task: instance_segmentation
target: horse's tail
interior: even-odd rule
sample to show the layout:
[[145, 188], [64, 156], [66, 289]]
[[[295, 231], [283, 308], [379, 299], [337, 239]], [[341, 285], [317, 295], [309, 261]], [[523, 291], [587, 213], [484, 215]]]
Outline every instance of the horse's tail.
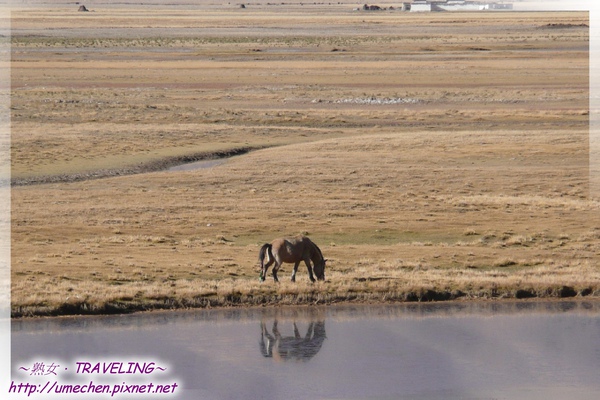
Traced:
[[265, 264], [265, 258], [267, 258], [267, 264], [269, 263], [271, 258], [271, 254], [272, 244], [266, 243], [261, 248], [259, 252], [259, 259], [261, 271], [260, 274], [260, 281], [264, 281], [266, 277]]
[[265, 258], [267, 258], [267, 262], [270, 257], [271, 249], [272, 248], [272, 244], [266, 243], [261, 248], [259, 252], [259, 259], [261, 270], [264, 268], [265, 260]]

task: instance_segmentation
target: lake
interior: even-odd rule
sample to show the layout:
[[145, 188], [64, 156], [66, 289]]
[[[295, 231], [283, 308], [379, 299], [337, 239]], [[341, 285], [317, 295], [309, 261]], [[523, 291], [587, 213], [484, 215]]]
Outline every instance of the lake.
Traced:
[[[104, 398], [245, 399], [596, 399], [600, 390], [600, 303], [591, 301], [537, 302], [458, 302], [417, 304], [204, 310], [143, 313], [117, 316], [49, 318], [12, 321], [12, 368], [13, 390], [26, 383], [39, 389], [54, 387], [51, 395], [32, 394], [29, 398], [79, 399]], [[161, 394], [147, 395], [159, 386]], [[90, 388], [97, 390], [98, 394], [89, 393]]]

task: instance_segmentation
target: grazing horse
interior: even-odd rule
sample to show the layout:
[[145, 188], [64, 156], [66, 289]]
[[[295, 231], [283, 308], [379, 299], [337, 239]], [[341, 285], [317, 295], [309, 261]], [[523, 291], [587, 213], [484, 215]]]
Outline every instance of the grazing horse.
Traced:
[[[280, 238], [276, 239], [271, 243], [264, 244], [261, 248], [259, 254], [259, 259], [261, 270], [260, 278], [263, 282], [266, 278], [267, 271], [270, 265], [274, 263], [273, 272], [274, 281], [278, 282], [277, 272], [283, 263], [295, 263], [290, 281], [295, 282], [296, 273], [300, 262], [304, 261], [307, 267], [309, 275], [311, 281], [314, 282], [313, 269], [318, 280], [325, 280], [325, 260], [319, 247], [308, 238], [304, 236], [299, 236], [294, 238]], [[311, 260], [313, 264], [311, 268]]]

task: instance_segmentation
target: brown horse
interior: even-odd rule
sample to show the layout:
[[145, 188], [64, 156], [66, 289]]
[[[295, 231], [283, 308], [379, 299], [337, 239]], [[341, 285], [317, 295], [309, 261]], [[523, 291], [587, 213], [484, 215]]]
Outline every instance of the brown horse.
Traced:
[[[260, 277], [261, 281], [265, 281], [268, 267], [274, 263], [273, 272], [274, 281], [278, 282], [277, 272], [283, 263], [295, 263], [291, 279], [294, 283], [298, 267], [301, 261], [304, 261], [307, 267], [310, 279], [313, 283], [315, 280], [313, 273], [313, 268], [318, 280], [325, 280], [325, 265], [326, 259], [324, 259], [321, 251], [318, 246], [305, 236], [299, 236], [294, 238], [280, 238], [276, 239], [271, 243], [264, 244], [261, 248], [259, 254], [259, 260], [261, 268], [261, 273]], [[313, 264], [311, 268], [311, 260]]]

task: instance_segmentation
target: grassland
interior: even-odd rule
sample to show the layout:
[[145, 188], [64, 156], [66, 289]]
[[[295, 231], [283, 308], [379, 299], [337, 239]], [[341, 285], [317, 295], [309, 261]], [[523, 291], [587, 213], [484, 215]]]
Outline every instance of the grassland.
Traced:
[[[12, 316], [123, 312], [147, 309], [272, 304], [303, 304], [348, 301], [380, 302], [457, 299], [600, 296], [600, 203], [590, 198], [588, 164], [588, 44], [587, 13], [451, 13], [353, 12], [350, 4], [255, 6], [240, 9], [230, 5], [147, 7], [125, 3], [82, 14], [71, 8], [29, 7], [13, 11], [12, 104]], [[310, 284], [303, 269], [296, 283], [258, 283], [258, 246], [279, 236], [309, 234], [329, 259], [325, 282]], [[180, 161], [241, 153], [212, 168], [175, 172], [158, 170]], [[286, 264], [280, 278], [292, 272]]]

